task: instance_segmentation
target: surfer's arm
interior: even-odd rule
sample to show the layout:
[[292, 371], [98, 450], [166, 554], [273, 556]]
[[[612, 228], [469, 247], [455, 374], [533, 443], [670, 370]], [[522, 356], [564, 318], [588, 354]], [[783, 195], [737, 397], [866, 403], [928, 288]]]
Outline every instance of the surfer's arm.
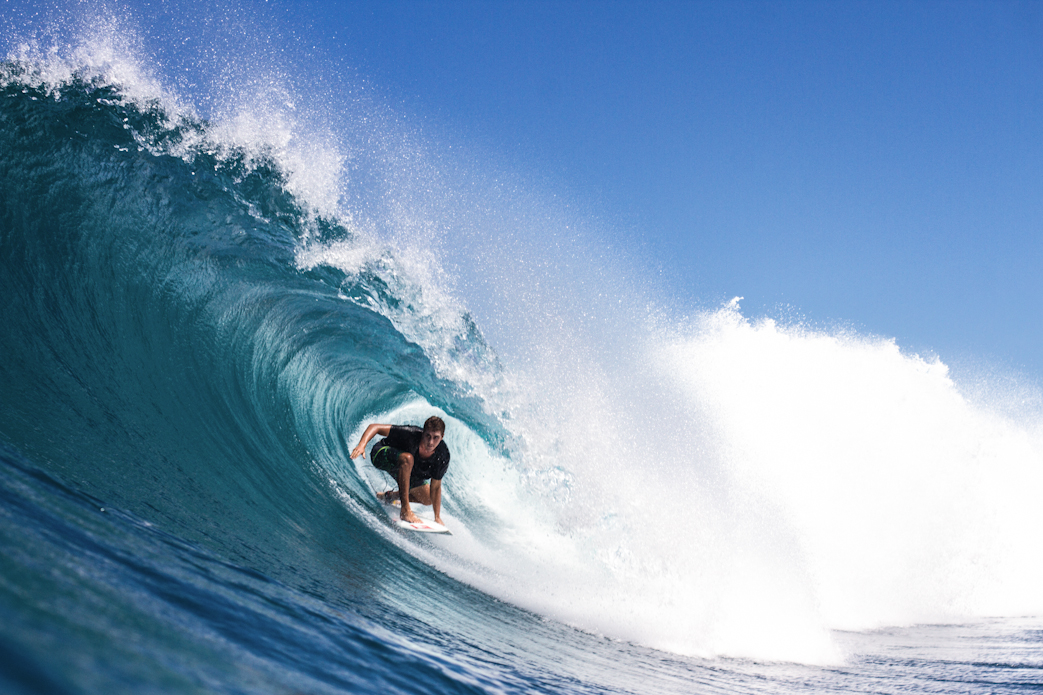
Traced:
[[380, 435], [386, 438], [390, 433], [391, 425], [373, 423], [368, 425], [361, 438], [358, 444], [351, 452], [350, 458], [354, 459], [361, 455], [365, 459], [365, 448], [369, 441], [376, 435]]
[[430, 500], [432, 505], [436, 523], [442, 524], [442, 521], [440, 517], [441, 495], [441, 480], [437, 479], [432, 479], [430, 483]]

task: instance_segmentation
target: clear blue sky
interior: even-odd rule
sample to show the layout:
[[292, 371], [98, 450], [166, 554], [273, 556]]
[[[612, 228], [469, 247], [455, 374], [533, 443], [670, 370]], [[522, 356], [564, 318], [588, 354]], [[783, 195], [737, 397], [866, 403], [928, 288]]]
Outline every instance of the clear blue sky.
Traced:
[[662, 263], [677, 293], [710, 302], [742, 294], [747, 313], [769, 312], [786, 303], [815, 321], [846, 321], [916, 350], [933, 349], [947, 359], [978, 355], [1043, 375], [1043, 3], [891, 3], [877, 2], [727, 2], [371, 3], [331, 9], [321, 2], [310, 5], [325, 27], [321, 33], [372, 79], [401, 94], [407, 105], [518, 157], [519, 165], [544, 168], [602, 207], [606, 218], [621, 219], [620, 234], [637, 236]]
[[[895, 337], [907, 350], [935, 350], [947, 363], [977, 356], [1043, 376], [1043, 2], [1023, 2], [335, 2], [239, 2], [238, 7], [318, 59], [335, 61], [377, 87], [397, 109], [458, 139], [499, 154], [511, 165], [561, 183], [562, 192], [597, 210], [616, 246], [637, 247], [661, 264], [668, 285], [682, 303], [709, 305], [742, 294], [747, 315], [771, 314], [785, 304], [816, 322], [845, 321], [864, 331]], [[206, 2], [141, 2], [141, 13], [163, 17], [212, 12]]]

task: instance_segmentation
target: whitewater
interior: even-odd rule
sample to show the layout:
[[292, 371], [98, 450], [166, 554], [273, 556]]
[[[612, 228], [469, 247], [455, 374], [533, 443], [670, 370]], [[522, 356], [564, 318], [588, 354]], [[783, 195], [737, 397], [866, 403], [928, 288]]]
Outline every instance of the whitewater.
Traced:
[[[178, 692], [700, 693], [709, 692], [1018, 692], [1043, 689], [1043, 408], [1036, 388], [1011, 379], [956, 379], [941, 357], [912, 354], [886, 337], [744, 314], [740, 297], [710, 308], [680, 306], [662, 292], [635, 258], [605, 245], [583, 214], [479, 161], [451, 156], [391, 109], [362, 97], [331, 118], [304, 89], [308, 75], [230, 72], [204, 105], [163, 75], [128, 24], [109, 18], [56, 40], [7, 38], [0, 73], [0, 577], [0, 688], [9, 693]], [[418, 537], [393, 530], [373, 496], [391, 483], [349, 453], [368, 422], [421, 423], [430, 413], [444, 417], [453, 461], [445, 481], [444, 514], [453, 536]]]

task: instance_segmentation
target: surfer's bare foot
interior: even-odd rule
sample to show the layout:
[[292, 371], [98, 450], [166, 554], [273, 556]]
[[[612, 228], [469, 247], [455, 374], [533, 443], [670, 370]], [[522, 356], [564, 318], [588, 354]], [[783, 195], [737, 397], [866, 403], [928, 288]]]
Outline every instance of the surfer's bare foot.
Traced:
[[400, 516], [401, 520], [411, 523], [419, 523], [420, 519], [410, 510], [403, 510]]
[[392, 491], [377, 493], [377, 498], [382, 502], [386, 504], [392, 504], [397, 498], [397, 492], [392, 490]]

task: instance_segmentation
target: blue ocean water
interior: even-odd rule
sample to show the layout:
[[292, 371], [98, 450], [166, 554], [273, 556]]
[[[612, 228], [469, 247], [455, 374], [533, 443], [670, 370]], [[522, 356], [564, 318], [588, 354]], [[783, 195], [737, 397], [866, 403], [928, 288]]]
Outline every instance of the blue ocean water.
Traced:
[[[333, 157], [284, 122], [260, 136], [251, 120], [206, 119], [134, 70], [121, 54], [63, 55], [26, 49], [0, 64], [0, 568], [0, 686], [11, 693], [181, 692], [698, 693], [729, 692], [1018, 692], [1043, 689], [1042, 431], [1035, 395], [955, 382], [942, 362], [905, 354], [889, 340], [746, 319], [737, 303], [684, 318], [657, 308], [579, 241], [517, 212], [518, 197], [478, 211], [450, 181], [439, 191], [410, 177], [424, 166], [424, 148], [409, 141]], [[391, 528], [372, 494], [388, 482], [348, 454], [367, 421], [420, 422], [433, 411], [444, 416], [453, 457], [444, 502], [452, 537], [408, 536]], [[451, 246], [452, 264], [428, 247]], [[381, 189], [396, 174], [409, 181]]]

